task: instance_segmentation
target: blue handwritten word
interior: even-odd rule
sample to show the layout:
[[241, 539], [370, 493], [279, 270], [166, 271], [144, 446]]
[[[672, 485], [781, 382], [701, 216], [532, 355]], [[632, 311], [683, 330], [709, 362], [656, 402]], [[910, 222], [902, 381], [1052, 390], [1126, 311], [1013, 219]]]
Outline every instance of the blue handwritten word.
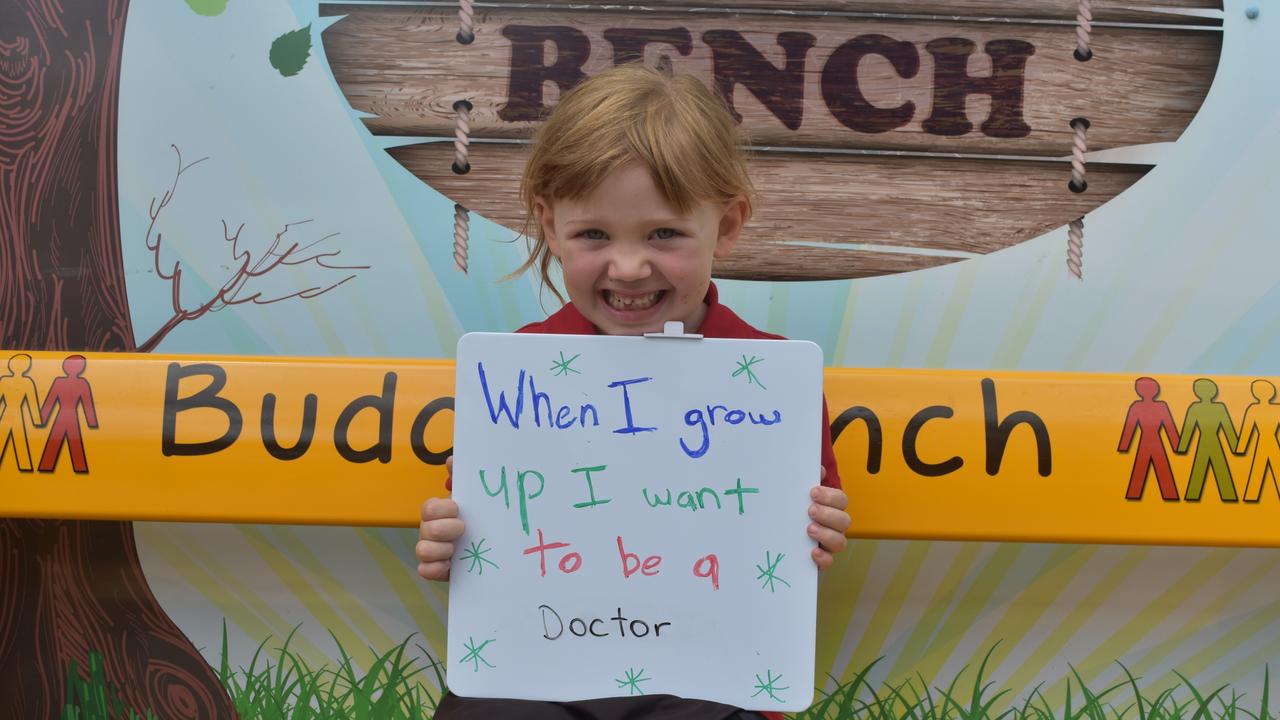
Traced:
[[[537, 391], [533, 376], [523, 369], [519, 371], [513, 411], [504, 390], [498, 392], [496, 408], [488, 384], [483, 362], [478, 362], [477, 367], [479, 379], [492, 423], [498, 425], [502, 416], [515, 429], [519, 429], [525, 403], [525, 388], [527, 383], [533, 409], [534, 426], [543, 427], [543, 409], [546, 416], [546, 428], [566, 429], [578, 424], [586, 428], [589, 415], [593, 426], [600, 426], [598, 410], [592, 404], [580, 404], [576, 418], [571, 407], [567, 405], [554, 406], [548, 393]], [[630, 410], [628, 405], [627, 416], [630, 422]]]
[[654, 427], [637, 427], [634, 422], [630, 398], [628, 388], [629, 385], [646, 382], [652, 380], [651, 376], [626, 380], [618, 381], [609, 384], [609, 388], [621, 387], [623, 392], [623, 398], [626, 421], [625, 427], [614, 430], [615, 433], [624, 434], [633, 434], [641, 432], [650, 432], [657, 429]]
[[709, 428], [717, 424], [717, 410], [723, 413], [720, 420], [731, 425], [738, 425], [748, 420], [752, 425], [772, 426], [782, 421], [780, 410], [773, 410], [771, 417], [763, 413], [752, 413], [737, 409], [730, 409], [723, 405], [705, 405], [705, 414], [702, 408], [694, 408], [685, 413], [684, 422], [690, 428], [700, 428], [702, 437], [700, 445], [694, 448], [687, 444], [684, 439], [680, 439], [679, 445], [690, 458], [699, 458], [706, 454], [710, 446]]

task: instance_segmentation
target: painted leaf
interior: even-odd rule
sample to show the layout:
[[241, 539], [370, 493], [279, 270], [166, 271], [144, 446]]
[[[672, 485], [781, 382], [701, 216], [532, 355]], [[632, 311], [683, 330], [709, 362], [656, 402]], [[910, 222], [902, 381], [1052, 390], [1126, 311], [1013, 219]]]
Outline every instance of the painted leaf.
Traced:
[[197, 14], [211, 17], [219, 15], [224, 12], [228, 4], [228, 0], [185, 0], [189, 7]]
[[282, 76], [289, 77], [295, 75], [302, 70], [309, 57], [311, 46], [310, 24], [302, 28], [284, 34], [273, 40], [269, 53], [269, 60], [272, 66], [280, 72]]

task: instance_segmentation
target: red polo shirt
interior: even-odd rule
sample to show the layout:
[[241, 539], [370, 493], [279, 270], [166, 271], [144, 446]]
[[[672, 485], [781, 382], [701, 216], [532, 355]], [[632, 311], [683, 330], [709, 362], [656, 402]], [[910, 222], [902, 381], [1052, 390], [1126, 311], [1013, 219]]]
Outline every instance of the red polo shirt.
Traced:
[[[765, 339], [781, 340], [785, 337], [763, 332], [750, 325], [718, 300], [718, 291], [715, 284], [711, 283], [704, 301], [707, 306], [707, 311], [700, 328], [687, 332], [696, 332], [708, 338]], [[599, 334], [599, 330], [570, 303], [543, 321], [528, 324], [516, 331], [522, 333], [565, 334], [590, 335]], [[833, 487], [841, 487], [840, 480], [831, 440], [829, 415], [824, 397], [821, 422], [822, 449], [821, 462], [826, 471], [822, 484]]]

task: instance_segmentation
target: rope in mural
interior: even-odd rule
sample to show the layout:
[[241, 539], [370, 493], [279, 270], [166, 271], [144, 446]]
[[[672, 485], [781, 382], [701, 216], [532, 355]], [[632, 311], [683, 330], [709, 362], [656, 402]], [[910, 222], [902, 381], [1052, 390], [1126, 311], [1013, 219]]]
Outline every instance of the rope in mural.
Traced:
[[[1072, 192], [1081, 193], [1087, 189], [1085, 159], [1087, 148], [1086, 132], [1090, 124], [1087, 118], [1079, 117], [1073, 119], [1070, 124], [1073, 131], [1072, 145], [1071, 176], [1068, 186]], [[1073, 56], [1080, 62], [1088, 61], [1093, 55], [1090, 45], [1090, 37], [1092, 29], [1092, 15], [1091, 0], [1078, 0], [1076, 24], [1077, 46]], [[1067, 264], [1068, 271], [1075, 279], [1082, 280], [1083, 240], [1084, 218], [1081, 216], [1069, 222], [1068, 229]]]
[[[456, 122], [454, 139], [455, 153], [452, 169], [454, 173], [461, 175], [470, 172], [470, 164], [468, 151], [470, 128], [469, 112], [474, 108], [468, 100], [458, 100], [454, 105]], [[456, 268], [464, 274], [468, 273], [469, 213], [465, 206], [455, 203], [454, 208], [453, 255]], [[463, 37], [460, 31], [459, 38]]]
[[[1087, 190], [1085, 154], [1087, 150], [1087, 140], [1086, 133], [1090, 123], [1086, 118], [1075, 118], [1070, 122], [1073, 132], [1071, 170], [1071, 179], [1068, 184], [1069, 189], [1077, 194]], [[1082, 279], [1083, 231], [1084, 224], [1082, 216], [1071, 221], [1068, 226], [1068, 239], [1067, 266], [1071, 275], [1077, 279]]]
[[474, 16], [473, 2], [470, 0], [460, 0], [458, 14], [460, 25], [460, 29], [457, 35], [458, 42], [462, 44], [469, 44], [475, 40], [473, 24]]
[[459, 271], [465, 274], [468, 272], [468, 248], [469, 226], [469, 215], [467, 210], [464, 206], [454, 203], [454, 249], [453, 254], [455, 265]]
[[1091, 0], [1078, 0], [1076, 33], [1077, 37], [1077, 47], [1074, 54], [1078, 61], [1088, 61], [1092, 56], [1092, 51], [1090, 47], [1090, 37], [1092, 30], [1092, 17]]

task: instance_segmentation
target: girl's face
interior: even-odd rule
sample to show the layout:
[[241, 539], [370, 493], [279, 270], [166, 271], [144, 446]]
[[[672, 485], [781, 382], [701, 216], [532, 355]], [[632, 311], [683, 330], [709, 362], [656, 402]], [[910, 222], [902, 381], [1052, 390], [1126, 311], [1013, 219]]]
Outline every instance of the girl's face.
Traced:
[[705, 314], [704, 298], [710, 282], [713, 259], [727, 256], [750, 215], [750, 205], [741, 197], [722, 204], [700, 202], [684, 215], [669, 205], [655, 185], [645, 167], [631, 163], [609, 174], [588, 196], [574, 200], [535, 201], [549, 249], [562, 266], [565, 287], [574, 306], [605, 335], [634, 335], [662, 330], [666, 321], [682, 321], [687, 332], [696, 332]]

